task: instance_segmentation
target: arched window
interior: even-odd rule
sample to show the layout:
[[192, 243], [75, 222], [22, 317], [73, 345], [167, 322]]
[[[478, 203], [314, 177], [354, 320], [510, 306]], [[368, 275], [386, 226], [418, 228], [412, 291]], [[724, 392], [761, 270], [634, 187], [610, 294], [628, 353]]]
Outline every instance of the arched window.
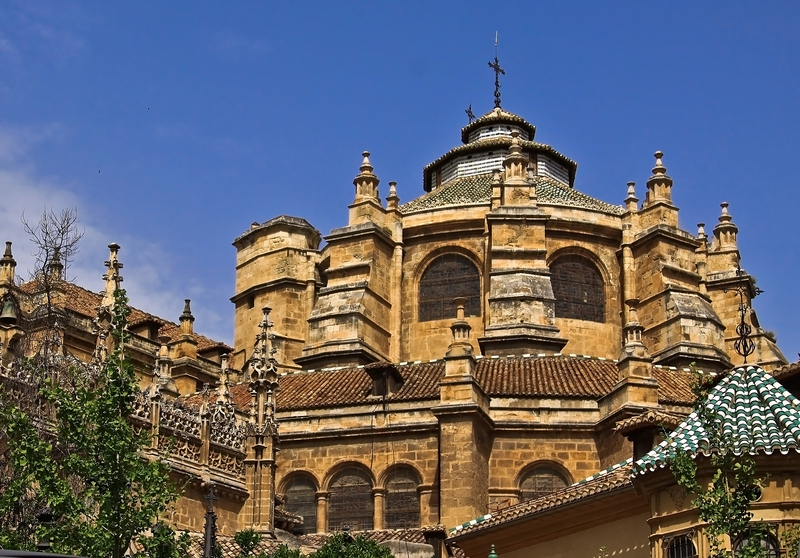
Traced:
[[695, 546], [692, 541], [690, 536], [686, 535], [681, 535], [671, 539], [669, 542], [667, 547], [666, 558], [697, 558], [697, 552]]
[[369, 477], [363, 470], [353, 467], [348, 467], [337, 473], [331, 482], [329, 492], [328, 515], [328, 532], [338, 531], [347, 525], [351, 530], [358, 531], [373, 529], [373, 504], [372, 485]]
[[520, 487], [521, 492], [520, 501], [524, 501], [533, 500], [564, 488], [568, 485], [568, 481], [557, 471], [551, 467], [543, 466], [539, 466], [534, 468], [528, 472], [521, 482]]
[[[760, 556], [764, 558], [777, 558], [779, 555], [779, 548], [776, 540], [771, 534], [767, 534], [759, 540], [761, 552]], [[737, 557], [740, 548], [746, 547], [749, 543], [750, 539], [750, 535], [746, 535], [739, 538], [734, 544], [733, 553], [734, 557]]]
[[285, 505], [285, 509], [291, 513], [301, 516], [304, 520], [302, 534], [309, 534], [317, 532], [316, 525], [316, 486], [314, 482], [311, 478], [304, 476], [297, 476], [290, 480], [285, 490], [286, 501]]
[[435, 259], [424, 271], [419, 286], [419, 321], [426, 321], [455, 318], [456, 311], [453, 299], [457, 297], [465, 297], [467, 301], [465, 308], [465, 316], [481, 316], [481, 299], [480, 276], [478, 269], [468, 258], [457, 254], [445, 254]]
[[386, 492], [384, 508], [384, 525], [386, 529], [409, 528], [415, 528], [420, 527], [420, 503], [417, 488], [419, 484], [419, 478], [413, 470], [402, 468], [394, 471], [386, 482]]
[[558, 258], [550, 265], [552, 288], [556, 300], [555, 317], [578, 319], [597, 322], [605, 322], [605, 290], [602, 276], [594, 264], [586, 258], [575, 255], [567, 255]]

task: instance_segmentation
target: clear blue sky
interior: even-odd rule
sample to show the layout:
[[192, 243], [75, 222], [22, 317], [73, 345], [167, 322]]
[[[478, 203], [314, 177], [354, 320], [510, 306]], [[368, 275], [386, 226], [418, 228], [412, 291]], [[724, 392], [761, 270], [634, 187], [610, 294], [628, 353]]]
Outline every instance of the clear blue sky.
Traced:
[[19, 214], [35, 216], [45, 207], [77, 206], [87, 236], [72, 272], [83, 286], [99, 291], [108, 242], [121, 243], [124, 281], [136, 306], [176, 321], [184, 298], [192, 298], [196, 330], [222, 340], [232, 339], [234, 250], [230, 242], [251, 224], [284, 213], [305, 217], [324, 234], [345, 223], [362, 150], [369, 150], [385, 197], [390, 179], [397, 181], [401, 202], [421, 195], [421, 168], [458, 143], [469, 103], [479, 116], [492, 108], [494, 36], [499, 31], [504, 107], [537, 125], [537, 137], [579, 163], [575, 188], [611, 203], [623, 203], [627, 180], [637, 181], [640, 198], [657, 149], [663, 150], [683, 228], [695, 234], [698, 221], [713, 229], [725, 200], [738, 227], [744, 267], [766, 292], [754, 301], [762, 326], [777, 333], [780, 345], [791, 362], [800, 350], [800, 238], [798, 234], [797, 135], [800, 130], [800, 4], [793, 2], [352, 2], [4, 1], [0, 5], [0, 240], [13, 240], [20, 269], [31, 264]]

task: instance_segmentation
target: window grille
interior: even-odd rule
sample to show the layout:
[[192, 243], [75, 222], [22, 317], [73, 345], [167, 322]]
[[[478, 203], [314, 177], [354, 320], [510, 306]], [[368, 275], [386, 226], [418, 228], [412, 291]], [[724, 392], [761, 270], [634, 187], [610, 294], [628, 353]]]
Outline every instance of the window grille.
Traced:
[[384, 523], [386, 529], [413, 528], [420, 528], [420, 507], [419, 496], [417, 491], [418, 479], [414, 472], [407, 469], [400, 469], [393, 474], [386, 484]]
[[297, 477], [292, 479], [286, 489], [286, 498], [285, 509], [291, 513], [301, 516], [304, 520], [302, 534], [309, 534], [317, 532], [316, 525], [316, 487], [313, 481], [306, 477]]
[[347, 526], [354, 531], [368, 530], [373, 528], [373, 499], [371, 482], [367, 474], [359, 469], [351, 467], [339, 472], [332, 481], [329, 491], [328, 516], [328, 532], [338, 531]]
[[548, 467], [536, 467], [525, 477], [520, 486], [521, 492], [521, 501], [533, 500], [564, 488], [568, 485], [567, 480], [559, 473], [555, 470]]
[[570, 318], [603, 323], [605, 319], [605, 290], [602, 276], [593, 263], [583, 257], [571, 255], [558, 258], [550, 267], [553, 291], [556, 299], [555, 317]]
[[667, 549], [666, 558], [697, 558], [697, 553], [694, 545], [691, 539], [688, 535], [680, 535], [670, 540]]
[[427, 321], [445, 319], [455, 319], [456, 311], [453, 301], [455, 297], [465, 297], [467, 301], [465, 308], [465, 316], [481, 316], [481, 306], [480, 276], [477, 268], [470, 260], [463, 256], [455, 254], [446, 254], [435, 259], [425, 270], [419, 283], [419, 321]]
[[[760, 542], [761, 554], [759, 555], [763, 558], [778, 558], [780, 554], [779, 548], [777, 542], [773, 536], [768, 533]], [[734, 545], [733, 554], [734, 558], [737, 557], [740, 548], [744, 547], [748, 544], [750, 539], [749, 535], [745, 535], [738, 539]]]

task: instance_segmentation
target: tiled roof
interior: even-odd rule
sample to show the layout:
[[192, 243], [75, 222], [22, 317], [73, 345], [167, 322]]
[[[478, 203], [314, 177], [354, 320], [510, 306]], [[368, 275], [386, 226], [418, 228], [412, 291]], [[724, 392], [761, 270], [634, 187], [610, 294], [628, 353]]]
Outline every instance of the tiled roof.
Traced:
[[467, 143], [469, 139], [469, 134], [474, 130], [483, 126], [490, 125], [499, 122], [503, 122], [517, 124], [528, 132], [532, 138], [535, 133], [535, 127], [523, 118], [517, 115], [504, 110], [501, 108], [495, 108], [462, 128], [462, 142]]
[[693, 374], [687, 369], [679, 370], [673, 367], [663, 367], [658, 365], [653, 367], [653, 376], [657, 381], [659, 385], [659, 403], [664, 404], [692, 405], [695, 400], [692, 390]]
[[[736, 455], [749, 454], [797, 451], [800, 447], [800, 402], [796, 399], [771, 376], [757, 366], [747, 365], [736, 368], [726, 376], [711, 390], [705, 403], [706, 407], [719, 421], [723, 437]], [[639, 474], [665, 466], [678, 448], [695, 456], [700, 453], [707, 455], [721, 448], [712, 447], [705, 427], [697, 413], [693, 412], [668, 438], [634, 464], [634, 473]]]
[[[534, 356], [495, 358], [478, 357], [475, 374], [479, 383], [490, 397], [549, 397], [598, 399], [609, 393], [618, 380], [616, 363], [610, 360], [577, 356]], [[369, 403], [373, 383], [363, 367], [353, 367], [292, 373], [280, 376], [276, 402], [278, 411], [345, 406]], [[430, 362], [402, 363], [394, 365], [404, 380], [400, 388], [387, 397], [387, 401], [436, 400], [439, 396], [438, 383], [444, 373], [445, 361], [438, 360]], [[658, 369], [659, 400], [668, 403], [691, 404], [690, 373], [671, 369]], [[232, 399], [239, 409], [247, 410], [251, 398], [246, 382], [231, 387]]]
[[[88, 318], [94, 318], [98, 307], [102, 304], [103, 295], [88, 290], [72, 283], [64, 282], [62, 284], [65, 290], [65, 308]], [[148, 322], [159, 324], [159, 335], [165, 335], [176, 340], [180, 335], [180, 326], [174, 323], [131, 306], [131, 313], [128, 319], [129, 327]], [[232, 348], [223, 343], [195, 333], [192, 337], [198, 344], [198, 351], [203, 351], [218, 346], [228, 352], [232, 351]], [[20, 287], [29, 294], [35, 292], [36, 286], [34, 282], [27, 282]]]
[[488, 514], [456, 527], [450, 530], [450, 536], [456, 539], [463, 534], [481, 530], [522, 517], [528, 517], [569, 503], [631, 485], [631, 460], [629, 459], [565, 488], [537, 499], [514, 505], [492, 514]]
[[685, 417], [656, 410], [651, 410], [618, 422], [614, 429], [624, 435], [636, 431], [643, 427], [663, 427], [671, 431], [678, 426]]
[[786, 365], [771, 372], [772, 376], [777, 380], [782, 382], [799, 374], [800, 374], [800, 361], [794, 363]]
[[[447, 184], [401, 206], [401, 211], [406, 214], [418, 211], [443, 207], [473, 204], [490, 204], [492, 189], [491, 182], [492, 174], [483, 174], [455, 179]], [[534, 180], [536, 187], [537, 203], [544, 205], [555, 205], [584, 208], [616, 215], [620, 215], [625, 210], [621, 207], [598, 200], [580, 192], [562, 183], [545, 176], [536, 176]]]

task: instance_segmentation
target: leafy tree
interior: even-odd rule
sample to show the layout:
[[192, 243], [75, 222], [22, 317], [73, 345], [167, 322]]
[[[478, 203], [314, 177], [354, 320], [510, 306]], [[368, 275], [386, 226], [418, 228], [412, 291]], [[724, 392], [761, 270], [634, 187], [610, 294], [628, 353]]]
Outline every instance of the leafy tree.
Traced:
[[191, 540], [187, 532], [183, 532], [179, 534], [168, 525], [162, 522], [158, 522], [152, 531], [152, 536], [140, 536], [138, 541], [142, 548], [142, 550], [134, 555], [137, 558], [185, 558], [188, 554], [191, 544]]
[[328, 539], [320, 549], [311, 554], [310, 558], [392, 558], [392, 553], [388, 548], [380, 546], [374, 541], [361, 535], [354, 538], [348, 533], [338, 533]]
[[263, 537], [253, 529], [249, 528], [238, 532], [234, 536], [234, 540], [240, 548], [240, 552], [237, 554], [237, 558], [244, 558], [250, 556], [258, 545], [259, 545]]
[[[0, 429], [6, 436], [6, 466], [13, 474], [0, 498], [0, 517], [13, 518], [19, 499], [34, 493], [53, 512], [54, 524], [35, 526], [35, 536], [50, 538], [55, 551], [78, 554], [93, 558], [121, 558], [134, 538], [148, 528], [178, 495], [169, 478], [169, 468], [163, 461], [144, 458], [141, 451], [150, 445], [149, 432], [136, 430], [128, 420], [138, 388], [135, 371], [123, 352], [127, 338], [126, 323], [130, 312], [124, 290], [117, 290], [111, 314], [113, 349], [102, 363], [85, 364], [52, 350], [44, 363], [41, 358], [20, 359], [14, 366], [26, 373], [37, 387], [35, 395], [49, 410], [44, 417], [32, 415], [18, 400], [6, 399], [0, 407]], [[0, 521], [0, 539], [9, 547], [30, 548], [33, 543], [33, 528], [27, 524]], [[54, 361], [60, 364], [55, 368], [48, 365]]]
[[703, 477], [703, 472], [698, 470], [698, 463], [689, 452], [679, 451], [670, 459], [670, 469], [676, 481], [687, 493], [694, 495], [693, 503], [699, 513], [700, 520], [708, 523], [704, 530], [713, 558], [731, 558], [731, 551], [724, 547], [724, 536], [728, 537], [732, 544], [736, 541], [740, 542], [735, 558], [756, 558], [764, 555], [763, 540], [769, 533], [765, 524], [751, 523], [753, 515], [749, 510], [750, 503], [758, 499], [766, 477], [758, 474], [754, 458], [746, 454], [737, 456], [723, 434], [721, 425], [713, 411], [706, 405], [707, 397], [719, 378], [701, 374], [692, 368], [695, 375], [693, 390], [696, 400], [694, 408], [708, 435], [709, 448], [714, 450], [707, 459], [712, 470], [710, 481]]

